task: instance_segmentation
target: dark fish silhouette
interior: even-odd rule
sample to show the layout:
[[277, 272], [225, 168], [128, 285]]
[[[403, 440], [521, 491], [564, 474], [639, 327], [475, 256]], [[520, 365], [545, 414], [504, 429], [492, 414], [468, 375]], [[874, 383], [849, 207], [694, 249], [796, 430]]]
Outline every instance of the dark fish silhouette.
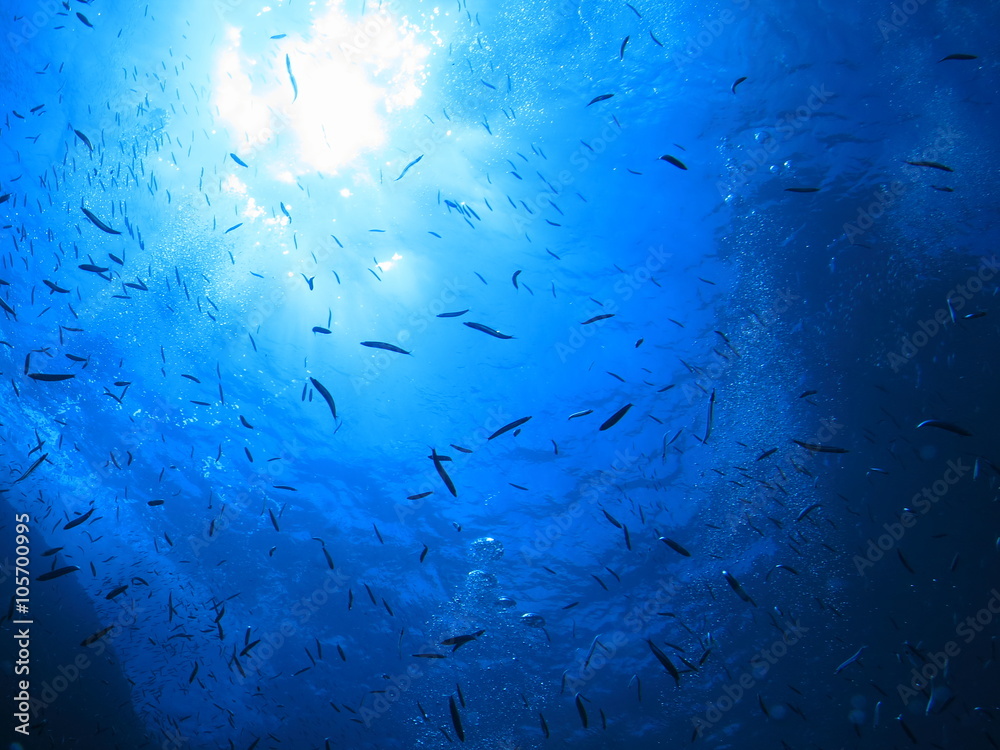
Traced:
[[99, 229], [109, 234], [115, 235], [119, 235], [122, 233], [116, 230], [115, 230], [107, 225], [96, 216], [89, 210], [87, 208], [81, 207], [82, 211], [91, 222]]

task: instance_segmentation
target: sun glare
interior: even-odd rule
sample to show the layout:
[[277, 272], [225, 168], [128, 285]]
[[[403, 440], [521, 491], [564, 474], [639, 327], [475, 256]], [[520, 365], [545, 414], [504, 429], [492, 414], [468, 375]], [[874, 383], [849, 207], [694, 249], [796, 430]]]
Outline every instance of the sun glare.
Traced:
[[[226, 46], [217, 57], [215, 99], [221, 119], [235, 137], [234, 151], [277, 180], [281, 172], [298, 176], [312, 172], [335, 173], [363, 153], [383, 146], [387, 140], [386, 114], [414, 105], [421, 95], [428, 49], [416, 39], [421, 30], [407, 19], [380, 9], [357, 19], [348, 16], [339, 0], [331, 0], [306, 32], [271, 42], [264, 55], [249, 54], [242, 29], [231, 27], [226, 30]], [[279, 138], [284, 147], [281, 161], [269, 164], [266, 146]]]

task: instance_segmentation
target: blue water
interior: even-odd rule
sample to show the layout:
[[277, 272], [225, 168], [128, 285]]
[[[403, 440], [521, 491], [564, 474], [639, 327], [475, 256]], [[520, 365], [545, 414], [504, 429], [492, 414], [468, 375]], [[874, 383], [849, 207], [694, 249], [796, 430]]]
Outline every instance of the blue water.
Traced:
[[992, 3], [560, 2], [191, 2], [7, 2], [2, 9], [0, 157], [0, 410], [5, 703], [4, 731], [11, 748], [600, 748], [992, 748], [999, 747], [997, 671], [997, 319], [998, 7]]

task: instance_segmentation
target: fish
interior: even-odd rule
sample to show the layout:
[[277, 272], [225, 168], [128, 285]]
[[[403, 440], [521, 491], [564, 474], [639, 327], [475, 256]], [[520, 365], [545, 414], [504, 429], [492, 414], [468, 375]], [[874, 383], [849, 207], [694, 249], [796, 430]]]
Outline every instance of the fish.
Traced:
[[969, 54], [956, 53], [954, 54], [950, 54], [938, 61], [938, 62], [951, 61], [965, 61], [978, 59], [978, 56]]
[[76, 571], [80, 570], [79, 566], [72, 565], [48, 571], [36, 577], [36, 581], [43, 582], [55, 579]]
[[496, 338], [503, 339], [512, 339], [515, 337], [504, 334], [499, 331], [479, 323], [466, 321], [463, 325], [488, 334]]
[[961, 427], [952, 423], [935, 419], [929, 419], [921, 422], [917, 425], [917, 429], [924, 427], [935, 427], [962, 436], [972, 437], [972, 433]]
[[457, 497], [457, 490], [452, 480], [444, 468], [442, 461], [445, 460], [449, 460], [451, 458], [443, 457], [436, 453], [436, 450], [432, 448], [432, 455], [430, 456], [440, 477], [445, 484], [451, 494], [455, 497]]
[[110, 269], [107, 267], [103, 267], [91, 264], [82, 264], [77, 267], [82, 270], [98, 274], [102, 274], [108, 271]]
[[327, 334], [331, 334], [330, 329], [318, 326], [314, 326], [312, 329], [313, 334], [314, 333]]
[[375, 348], [402, 354], [409, 355], [412, 353], [395, 345], [387, 343], [374, 341], [362, 341], [361, 345], [371, 348]]
[[90, 28], [94, 28], [92, 24], [84, 14], [77, 12], [76, 14], [79, 20], [85, 25]]
[[297, 82], [291, 68], [290, 58], [288, 54], [286, 54], [286, 67], [293, 90], [293, 102], [297, 100], [298, 93], [298, 89]]
[[[44, 453], [34, 463], [15, 480], [14, 480], [12, 484], [16, 484], [24, 480], [32, 473], [47, 459], [48, 453]], [[89, 518], [89, 515], [93, 510], [93, 509], [86, 514]]]
[[335, 420], [338, 419], [335, 402], [327, 388], [314, 378], [310, 377], [310, 381], [318, 393], [323, 397], [331, 411], [332, 415]]
[[93, 151], [93, 146], [89, 138], [79, 130], [74, 129], [75, 135], [87, 146], [90, 151]]
[[578, 692], [575, 696], [575, 704], [584, 729], [588, 729], [588, 720], [587, 713], [581, 696]]
[[632, 406], [634, 404], [628, 403], [617, 411], [610, 417], [599, 427], [599, 431], [604, 431], [612, 427], [621, 420]]
[[668, 154], [658, 158], [667, 162], [682, 170], [688, 170], [688, 167], [682, 162], [678, 159]]
[[98, 641], [112, 631], [117, 625], [111, 625], [95, 633], [81, 641], [80, 646], [82, 647], [86, 647]]
[[901, 563], [906, 569], [910, 574], [915, 574], [915, 571], [906, 559], [901, 550], [897, 548], [897, 556]]
[[608, 319], [616, 316], [613, 314], [600, 314], [585, 321], [580, 325], [587, 325], [598, 321]]
[[465, 644], [475, 640], [483, 635], [487, 631], [483, 630], [479, 630], [471, 634], [457, 636], [446, 639], [438, 645], [449, 645], [453, 646], [453, 652], [458, 650], [458, 648]]
[[731, 574], [724, 570], [722, 572], [726, 580], [734, 591], [743, 601], [751, 604], [752, 606], [757, 607], [756, 603], [754, 601], [745, 591], [739, 582]]
[[716, 392], [714, 388], [710, 396], [706, 427], [705, 436], [702, 442], [706, 444], [711, 434], [714, 418], [714, 409], [716, 397]]
[[598, 102], [604, 101], [612, 98], [615, 94], [604, 94], [595, 97], [588, 103], [588, 107]]
[[488, 437], [487, 440], [491, 440], [499, 436], [524, 424], [532, 418], [531, 416], [521, 418], [501, 427]]
[[420, 653], [411, 655], [415, 658], [439, 659], [443, 659], [447, 658], [447, 655], [432, 653]]
[[662, 650], [650, 639], [646, 639], [647, 644], [654, 655], [675, 681], [675, 687], [680, 687], [680, 674], [676, 667]]
[[626, 36], [622, 42], [620, 48], [620, 60], [623, 60], [624, 54], [625, 49], [629, 41], [630, 36]]
[[795, 575], [799, 575], [799, 573], [792, 567], [781, 564], [777, 564], [770, 570], [768, 572], [765, 577], [765, 581], [768, 581], [772, 573], [777, 570], [784, 570]]
[[429, 549], [427, 545], [424, 545], [423, 549], [418, 560], [422, 563], [423, 563], [428, 553]]
[[466, 310], [456, 311], [458, 312], [447, 312], [439, 314], [435, 317], [444, 318], [448, 318], [459, 317], [469, 312], [467, 308]]
[[540, 727], [543, 734], [547, 740], [550, 736], [550, 731], [544, 716], [540, 711], [539, 713]]
[[81, 210], [85, 215], [97, 228], [106, 233], [114, 235], [120, 235], [121, 232], [113, 229], [102, 221], [88, 209], [81, 206]]
[[774, 454], [778, 449], [777, 447], [766, 450], [758, 456], [756, 460], [759, 461], [764, 459]]
[[659, 537], [659, 540], [678, 553], [686, 557], [691, 557], [691, 554], [688, 550], [678, 543], [666, 537]]
[[245, 162], [238, 156], [234, 152], [229, 154], [233, 161], [243, 168], [248, 168], [248, 164]]
[[623, 525], [607, 511], [602, 508], [602, 512], [610, 523], [616, 527], [622, 530]]
[[862, 646], [850, 657], [839, 665], [835, 670], [834, 675], [838, 674], [852, 664], [856, 662], [861, 658], [864, 651], [866, 650], [867, 646]]
[[63, 526], [63, 530], [68, 530], [80, 525], [87, 521], [96, 509], [92, 507], [84, 514], [73, 519]]
[[836, 454], [845, 454], [850, 451], [847, 449], [831, 446], [827, 446], [805, 442], [793, 439], [792, 441], [801, 447], [812, 452]]
[[812, 193], [819, 192], [820, 188], [810, 187], [792, 187], [784, 189], [786, 192], [801, 193]]
[[402, 179], [412, 167], [422, 160], [424, 155], [422, 154], [414, 159], [406, 165], [398, 177], [393, 181], [398, 181]]
[[407, 496], [406, 500], [418, 500], [433, 494], [433, 491], [427, 491], [425, 492]]
[[913, 166], [932, 168], [948, 172], [955, 172], [952, 168], [935, 161], [906, 161], [906, 164]]
[[732, 93], [735, 94], [737, 86], [748, 79], [745, 75], [737, 79], [733, 84], [731, 88]]
[[589, 409], [577, 412], [571, 414], [568, 418], [569, 420], [586, 416], [593, 413], [593, 409]]
[[796, 522], [800, 521], [806, 517], [811, 512], [816, 509], [821, 507], [821, 503], [817, 502], [812, 504], [799, 513], [795, 520]]
[[465, 742], [465, 735], [459, 711], [453, 696], [449, 696], [449, 708], [453, 725], [455, 729], [456, 734], [461, 742]]

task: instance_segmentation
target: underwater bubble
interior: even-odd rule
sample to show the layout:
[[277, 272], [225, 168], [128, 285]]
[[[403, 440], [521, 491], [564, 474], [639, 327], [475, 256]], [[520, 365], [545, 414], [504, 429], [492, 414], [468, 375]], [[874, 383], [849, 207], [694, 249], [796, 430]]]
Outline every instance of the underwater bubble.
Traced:
[[482, 537], [473, 541], [470, 545], [470, 556], [475, 562], [484, 563], [501, 559], [504, 553], [504, 548], [501, 542], [492, 537]]
[[474, 570], [468, 573], [466, 584], [466, 588], [470, 593], [480, 597], [493, 596], [493, 591], [498, 585], [497, 579], [493, 574], [480, 570]]
[[508, 609], [516, 606], [516, 601], [509, 597], [503, 596], [498, 598], [495, 604], [501, 608]]
[[537, 628], [541, 628], [545, 626], [545, 619], [540, 615], [536, 613], [524, 613], [521, 617], [521, 622], [530, 627]]

